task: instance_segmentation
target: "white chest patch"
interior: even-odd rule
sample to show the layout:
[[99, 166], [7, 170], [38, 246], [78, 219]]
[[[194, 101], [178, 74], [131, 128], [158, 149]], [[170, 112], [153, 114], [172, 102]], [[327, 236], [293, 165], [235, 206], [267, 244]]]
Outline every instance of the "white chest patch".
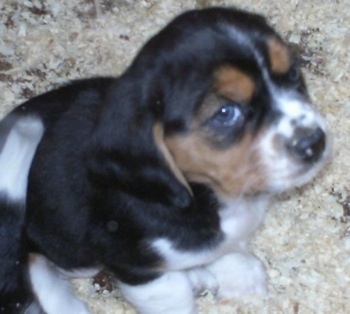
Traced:
[[165, 238], [157, 238], [151, 245], [164, 259], [162, 270], [173, 271], [178, 270], [182, 270], [205, 265], [213, 262], [222, 256], [231, 252], [245, 251], [249, 240], [252, 234], [256, 231], [263, 221], [269, 200], [267, 197], [261, 197], [257, 198], [252, 198], [226, 201], [226, 206], [222, 208], [219, 214], [220, 218], [220, 226], [224, 236], [223, 241], [213, 248], [193, 251], [186, 250], [180, 250], [175, 247], [169, 239]]

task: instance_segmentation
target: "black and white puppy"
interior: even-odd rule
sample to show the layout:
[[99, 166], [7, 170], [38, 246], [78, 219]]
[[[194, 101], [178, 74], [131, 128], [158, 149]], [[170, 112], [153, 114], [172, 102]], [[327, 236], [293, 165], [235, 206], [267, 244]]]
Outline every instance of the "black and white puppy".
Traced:
[[175, 314], [196, 313], [193, 293], [203, 288], [212, 289], [219, 298], [240, 298], [249, 293], [266, 294], [266, 275], [263, 264], [248, 250], [248, 240], [262, 223], [270, 196], [307, 182], [321, 169], [330, 153], [329, 137], [323, 120], [311, 107], [304, 82], [297, 63], [287, 46], [261, 16], [235, 9], [211, 8], [183, 13], [147, 42], [128, 69], [118, 78], [100, 78], [77, 81], [32, 99], [19, 106], [2, 121], [0, 146], [1, 238], [1, 305], [3, 313], [35, 313], [89, 313], [85, 304], [74, 297], [62, 274], [75, 274], [104, 267], [116, 275], [125, 298], [142, 314]]

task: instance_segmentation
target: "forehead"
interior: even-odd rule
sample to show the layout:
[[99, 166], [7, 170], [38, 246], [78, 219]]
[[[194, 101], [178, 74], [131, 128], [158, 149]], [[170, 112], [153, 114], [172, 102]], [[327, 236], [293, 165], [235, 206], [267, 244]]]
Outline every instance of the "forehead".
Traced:
[[[246, 48], [236, 52], [232, 50], [232, 54], [242, 54], [236, 59], [239, 61], [228, 62], [219, 66], [214, 70], [213, 79], [213, 89], [217, 94], [235, 102], [242, 103], [248, 103], [253, 97], [257, 90], [257, 85], [261, 85], [261, 81], [266, 80], [272, 76], [282, 76], [287, 74], [290, 70], [292, 65], [291, 56], [288, 46], [276, 35], [271, 35], [264, 40], [257, 43], [251, 38], [245, 38], [249, 43]], [[235, 60], [234, 56], [232, 59]]]
[[[203, 100], [207, 95], [212, 93], [225, 99], [236, 103], [257, 106], [260, 102], [259, 95], [265, 105], [269, 105], [273, 85], [286, 82], [286, 75], [294, 64], [288, 47], [261, 16], [235, 10], [215, 9], [187, 13], [177, 19], [146, 45], [140, 58], [147, 61], [156, 59], [154, 53], [159, 53], [161, 62], [157, 66], [164, 78], [161, 85], [166, 105], [164, 117], [166, 133], [181, 132], [187, 128], [191, 119], [203, 105]], [[206, 111], [212, 113], [215, 108]], [[186, 118], [182, 113], [187, 112]]]
[[213, 88], [215, 92], [219, 95], [236, 102], [246, 102], [251, 99], [255, 89], [255, 83], [252, 77], [243, 71], [232, 65], [225, 65], [218, 68], [214, 73], [214, 84]]

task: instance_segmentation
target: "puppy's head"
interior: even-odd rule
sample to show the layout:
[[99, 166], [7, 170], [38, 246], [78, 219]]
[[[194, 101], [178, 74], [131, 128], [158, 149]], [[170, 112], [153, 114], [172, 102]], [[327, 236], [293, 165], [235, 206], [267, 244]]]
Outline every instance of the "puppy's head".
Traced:
[[124, 182], [121, 186], [155, 200], [162, 199], [176, 206], [187, 207], [191, 202], [191, 192], [188, 182], [204, 183], [212, 188], [218, 196], [233, 197], [244, 194], [275, 193], [305, 183], [313, 177], [325, 162], [330, 150], [327, 132], [324, 122], [311, 106], [303, 79], [296, 60], [284, 42], [261, 16], [233, 9], [213, 8], [185, 13], [173, 21], [144, 46], [129, 68], [113, 88], [109, 100], [112, 109], [107, 112], [105, 121], [101, 124], [104, 131], [98, 139], [112, 154], [111, 163], [100, 162], [99, 165], [111, 164], [107, 173], [113, 173]]
[[[179, 181], [201, 182], [211, 186], [217, 194], [226, 197], [233, 197], [244, 194], [267, 193], [277, 193], [309, 181], [323, 165], [330, 151], [329, 139], [325, 124], [319, 114], [312, 108], [297, 60], [280, 37], [260, 16], [236, 10], [214, 8], [205, 10], [188, 12], [176, 19], [157, 36], [148, 43], [135, 63], [143, 62], [152, 66], [157, 75], [152, 87], [159, 86], [154, 90], [160, 115], [161, 126], [164, 130], [164, 143], [170, 154], [165, 153], [166, 158], [171, 165], [177, 178], [185, 177]], [[158, 144], [162, 142], [157, 131]], [[163, 154], [165, 147], [161, 144]]]

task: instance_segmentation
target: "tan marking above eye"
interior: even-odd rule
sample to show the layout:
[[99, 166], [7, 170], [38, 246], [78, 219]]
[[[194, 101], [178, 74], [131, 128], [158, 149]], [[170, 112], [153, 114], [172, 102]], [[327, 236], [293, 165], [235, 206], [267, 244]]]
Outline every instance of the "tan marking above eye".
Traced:
[[234, 67], [229, 65], [225, 65], [216, 70], [214, 74], [214, 92], [233, 101], [238, 103], [247, 102], [252, 98], [255, 88], [255, 84], [252, 78], [245, 73], [238, 69]]
[[281, 74], [285, 74], [289, 71], [291, 66], [290, 53], [288, 48], [281, 40], [276, 37], [273, 37], [268, 40], [267, 45], [270, 63], [271, 67], [271, 71], [274, 73]]

